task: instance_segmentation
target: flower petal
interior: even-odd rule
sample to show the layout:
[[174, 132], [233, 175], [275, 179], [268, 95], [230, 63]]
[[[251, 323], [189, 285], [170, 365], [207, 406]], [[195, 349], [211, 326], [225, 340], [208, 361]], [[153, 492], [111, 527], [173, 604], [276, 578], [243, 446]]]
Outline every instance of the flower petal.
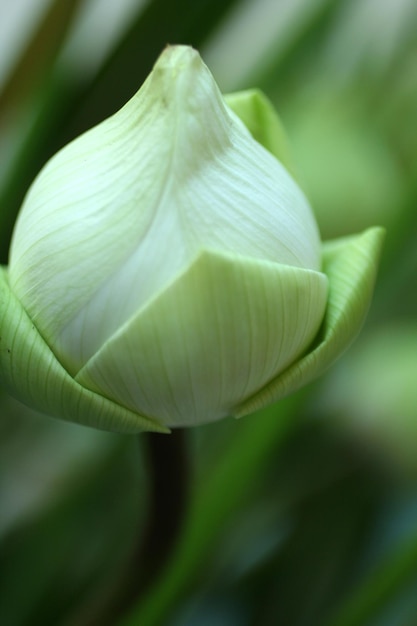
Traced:
[[239, 405], [235, 411], [236, 418], [251, 413], [288, 395], [316, 378], [340, 356], [357, 335], [363, 323], [370, 304], [376, 277], [378, 262], [385, 231], [377, 227], [370, 229], [359, 235], [329, 242], [324, 245], [324, 271], [329, 279], [329, 297], [327, 309], [319, 341], [311, 351], [264, 387], [261, 391]]
[[319, 272], [211, 252], [202, 252], [191, 266], [144, 309], [132, 318], [86, 365], [77, 376], [79, 383], [143, 414], [157, 417], [168, 426], [193, 425], [215, 420], [231, 414], [235, 405], [243, 398], [251, 395], [286, 367], [305, 350], [316, 334], [322, 320], [327, 300], [327, 277]]
[[71, 378], [57, 360], [40, 335], [9, 287], [7, 273], [4, 268], [0, 268], [0, 381], [9, 393], [32, 408], [50, 415], [102, 429], [128, 433], [135, 433], [146, 430], [164, 432], [168, 430], [156, 421], [138, 415], [84, 388]]
[[246, 126], [253, 138], [276, 157], [295, 178], [296, 170], [286, 133], [279, 116], [274, 107], [270, 101], [263, 92], [257, 89], [251, 89], [225, 95], [225, 100], [227, 104]]
[[212, 249], [320, 271], [320, 240], [314, 217], [306, 198], [281, 163], [255, 140], [234, 113], [227, 107], [213, 78], [196, 51], [183, 45], [165, 50], [141, 89], [120, 111], [67, 146], [48, 163], [31, 188], [20, 213], [12, 241], [9, 271], [11, 287], [48, 343], [69, 372], [74, 375], [83, 365], [132, 315], [185, 269], [202, 249]]

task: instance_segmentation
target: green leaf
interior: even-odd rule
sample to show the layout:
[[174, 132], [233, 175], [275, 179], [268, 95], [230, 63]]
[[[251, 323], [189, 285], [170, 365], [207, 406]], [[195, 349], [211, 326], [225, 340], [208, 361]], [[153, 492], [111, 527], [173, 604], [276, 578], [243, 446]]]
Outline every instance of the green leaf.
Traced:
[[378, 261], [385, 231], [381, 228], [375, 227], [359, 235], [329, 242], [324, 245], [323, 269], [329, 280], [329, 296], [326, 314], [319, 337], [312, 349], [301, 359], [268, 384], [259, 392], [241, 404], [236, 411], [236, 416], [239, 417], [257, 410], [290, 394], [319, 376], [343, 353], [360, 331], [370, 304], [377, 272]]
[[58, 361], [33, 324], [31, 320], [8, 286], [7, 271], [2, 267], [0, 274], [0, 382], [9, 393], [29, 406], [47, 414], [102, 429], [128, 433], [135, 433], [145, 430], [168, 432], [165, 428], [155, 421], [136, 414], [91, 391], [84, 388], [71, 377]]

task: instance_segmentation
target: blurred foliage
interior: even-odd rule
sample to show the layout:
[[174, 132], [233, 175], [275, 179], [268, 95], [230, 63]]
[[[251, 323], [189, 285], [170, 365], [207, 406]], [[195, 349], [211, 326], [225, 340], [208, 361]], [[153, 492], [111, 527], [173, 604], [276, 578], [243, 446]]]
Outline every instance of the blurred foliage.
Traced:
[[[374, 224], [387, 226], [387, 241], [374, 305], [360, 340], [330, 373], [307, 390], [258, 415], [188, 431], [191, 491], [182, 531], [168, 562], [137, 605], [113, 624], [185, 626], [247, 626], [281, 624], [292, 626], [404, 626], [417, 623], [417, 246], [417, 3], [413, 0], [299, 0], [292, 2], [266, 0], [125, 0], [116, 4], [103, 0], [13, 0], [0, 0], [0, 35], [0, 251], [5, 264], [14, 220], [30, 181], [48, 158], [67, 141], [116, 110], [136, 91], [166, 43], [187, 43], [198, 47], [224, 91], [259, 86], [277, 106], [286, 127], [301, 181], [315, 209], [324, 238], [348, 234]], [[126, 576], [130, 558], [145, 527], [149, 503], [146, 475], [145, 441], [103, 433], [45, 418], [1, 395], [0, 484], [0, 623], [4, 626], [83, 626], [91, 623]]]

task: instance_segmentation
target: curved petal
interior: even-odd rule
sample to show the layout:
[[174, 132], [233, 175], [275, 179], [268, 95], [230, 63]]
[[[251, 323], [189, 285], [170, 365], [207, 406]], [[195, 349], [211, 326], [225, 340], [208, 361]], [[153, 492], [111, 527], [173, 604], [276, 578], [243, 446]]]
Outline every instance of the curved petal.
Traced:
[[68, 374], [57, 360], [10, 289], [6, 270], [0, 267], [0, 382], [9, 393], [32, 408], [53, 416], [106, 430], [129, 433], [135, 433], [146, 430], [151, 431], [167, 432], [166, 428], [154, 421], [136, 414], [89, 390], [83, 388]]
[[251, 395], [301, 354], [314, 338], [323, 318], [327, 300], [327, 279], [323, 273], [209, 251], [201, 253], [187, 270], [148, 305], [132, 318], [84, 367], [76, 378], [81, 384], [146, 415], [155, 416], [170, 427], [199, 424], [230, 415], [237, 402]]
[[201, 249], [211, 249], [320, 271], [320, 239], [313, 213], [304, 195], [282, 164], [253, 138], [237, 116], [226, 106], [214, 79], [196, 51], [183, 45], [165, 49], [140, 90], [119, 112], [66, 146], [49, 161], [29, 190], [16, 224], [11, 246], [9, 273], [11, 287], [43, 336], [70, 373], [74, 375], [131, 316], [188, 267]]
[[276, 157], [285, 167], [295, 178], [296, 170], [286, 133], [279, 116], [274, 107], [270, 101], [263, 92], [257, 89], [251, 89], [224, 95], [227, 104], [246, 126], [253, 138]]
[[378, 262], [385, 231], [377, 227], [368, 230], [359, 235], [329, 242], [324, 245], [324, 270], [329, 279], [329, 299], [319, 341], [306, 355], [267, 385], [258, 393], [236, 407], [233, 414], [238, 417], [251, 413], [288, 395], [316, 378], [340, 356], [357, 335], [363, 323], [370, 304], [376, 277]]

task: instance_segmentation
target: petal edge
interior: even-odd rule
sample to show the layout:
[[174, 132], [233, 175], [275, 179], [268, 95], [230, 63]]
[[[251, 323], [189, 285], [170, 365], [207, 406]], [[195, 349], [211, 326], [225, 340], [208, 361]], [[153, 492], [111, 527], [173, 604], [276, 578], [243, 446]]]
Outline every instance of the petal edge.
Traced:
[[370, 304], [377, 273], [378, 262], [385, 233], [384, 228], [374, 227], [358, 235], [328, 242], [323, 247], [323, 255], [324, 271], [329, 279], [329, 300], [318, 343], [303, 357], [256, 394], [236, 407], [234, 413], [235, 417], [241, 417], [260, 409], [294, 392], [320, 375], [343, 353], [358, 334], [363, 324]]
[[30, 407], [52, 416], [105, 430], [126, 433], [137, 433], [143, 431], [170, 432], [166, 428], [155, 421], [132, 412], [83, 387], [70, 376], [58, 361], [37, 330], [20, 303], [9, 288], [6, 268], [0, 268], [0, 381], [4, 388], [12, 395]]

